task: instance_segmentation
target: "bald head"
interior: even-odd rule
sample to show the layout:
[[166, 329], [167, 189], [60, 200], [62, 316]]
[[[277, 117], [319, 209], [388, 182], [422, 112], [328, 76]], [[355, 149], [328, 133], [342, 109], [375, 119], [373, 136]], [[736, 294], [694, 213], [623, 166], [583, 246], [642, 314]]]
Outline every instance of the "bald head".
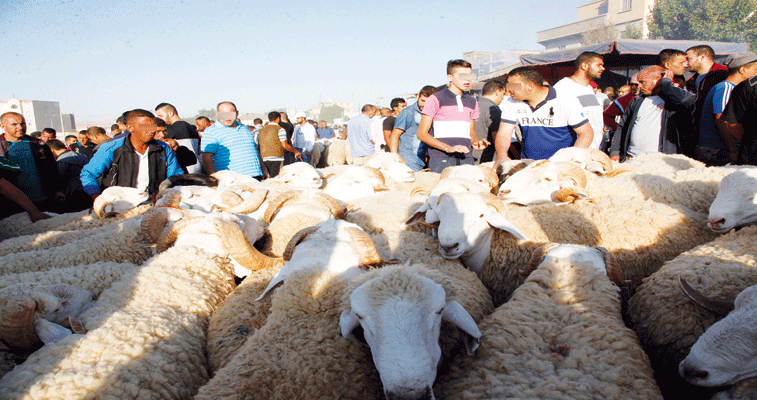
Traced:
[[16, 142], [20, 141], [22, 137], [26, 135], [26, 128], [27, 130], [26, 122], [23, 116], [16, 112], [6, 112], [0, 116], [0, 127], [6, 132], [5, 139], [11, 142]]

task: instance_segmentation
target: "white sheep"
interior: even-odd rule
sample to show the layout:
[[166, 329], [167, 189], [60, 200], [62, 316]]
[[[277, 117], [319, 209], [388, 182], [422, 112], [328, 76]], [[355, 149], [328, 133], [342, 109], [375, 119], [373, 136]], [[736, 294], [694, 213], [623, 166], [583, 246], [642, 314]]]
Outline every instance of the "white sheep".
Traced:
[[757, 168], [749, 167], [731, 173], [724, 177], [718, 185], [718, 192], [709, 209], [708, 226], [716, 232], [727, 232], [736, 227], [757, 223]]
[[266, 181], [267, 184], [276, 183], [289, 185], [291, 188], [312, 189], [318, 189], [323, 185], [322, 177], [314, 167], [307, 163], [301, 162], [296, 162], [291, 164], [283, 166], [277, 176]]
[[146, 204], [150, 204], [150, 195], [145, 191], [129, 187], [113, 186], [105, 189], [94, 201], [93, 208], [98, 217], [103, 218], [110, 217], [122, 214], [140, 205]]
[[377, 152], [370, 156], [364, 161], [363, 165], [378, 169], [386, 177], [397, 182], [411, 182], [415, 181], [415, 174], [406, 164], [402, 158], [397, 153]]
[[196, 249], [175, 247], [151, 259], [139, 268], [133, 268], [110, 288], [104, 291], [94, 306], [80, 317], [88, 332], [84, 335], [75, 334], [40, 349], [0, 380], [0, 398], [44, 398], [49, 399], [94, 398], [157, 398], [190, 399], [208, 378], [204, 351], [205, 331], [209, 316], [217, 305], [234, 288], [232, 268], [227, 260]]
[[489, 186], [483, 186], [479, 183], [468, 179], [454, 178], [444, 178], [439, 181], [437, 185], [433, 187], [429, 193], [425, 203], [416, 209], [411, 216], [404, 220], [401, 227], [405, 228], [423, 216], [425, 221], [433, 221], [438, 220], [435, 211], [440, 196], [445, 193], [461, 193], [465, 192], [480, 193], [489, 193]]
[[325, 193], [341, 201], [346, 202], [356, 199], [370, 196], [379, 191], [383, 191], [388, 189], [385, 183], [385, 176], [377, 169], [363, 165], [361, 166], [350, 166], [347, 168], [334, 179], [328, 182], [324, 189]]
[[476, 357], [457, 359], [447, 374], [439, 378], [435, 390], [439, 399], [481, 399], [524, 398], [547, 399], [661, 399], [650, 365], [633, 332], [624, 326], [618, 289], [607, 276], [612, 268], [606, 251], [575, 245], [561, 245], [534, 255], [533, 265], [539, 266], [515, 292], [511, 300], [486, 317], [479, 325], [481, 332], [481, 344]]
[[584, 189], [587, 183], [587, 177], [583, 170], [571, 162], [556, 162], [543, 160], [531, 164], [510, 176], [499, 188], [498, 196], [506, 203], [514, 203], [523, 205], [546, 204], [566, 204], [581, 196], [585, 197]]
[[452, 166], [444, 168], [440, 175], [440, 179], [451, 178], [465, 179], [476, 183], [492, 193], [496, 193], [498, 187], [500, 183], [497, 174], [490, 166], [482, 165], [460, 165], [458, 166]]
[[599, 175], [605, 175], [613, 171], [613, 163], [607, 154], [597, 149], [589, 148], [567, 147], [559, 150], [548, 159], [553, 162], [571, 162], [576, 164], [581, 168]]

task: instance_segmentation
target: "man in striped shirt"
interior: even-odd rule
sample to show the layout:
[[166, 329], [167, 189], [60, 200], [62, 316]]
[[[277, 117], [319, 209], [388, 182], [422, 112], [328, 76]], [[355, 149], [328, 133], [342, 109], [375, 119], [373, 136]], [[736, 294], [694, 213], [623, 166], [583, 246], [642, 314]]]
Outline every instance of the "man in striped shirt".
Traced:
[[[418, 139], [429, 145], [429, 170], [433, 172], [441, 172], [445, 167], [465, 164], [470, 165], [475, 164], [471, 152], [471, 148], [479, 150], [485, 148], [488, 143], [484, 140], [479, 141], [475, 132], [475, 120], [479, 118], [479, 110], [477, 101], [473, 96], [463, 93], [469, 88], [471, 80], [475, 78], [470, 63], [464, 60], [450, 60], [447, 65], [447, 77], [450, 83], [447, 88], [431, 95], [425, 103], [417, 133]], [[433, 135], [428, 132], [433, 124]]]
[[218, 104], [216, 113], [217, 121], [204, 131], [201, 144], [203, 168], [208, 175], [220, 170], [230, 170], [260, 180], [268, 178], [268, 172], [261, 160], [259, 149], [249, 129], [243, 124], [237, 122], [238, 112], [236, 106], [231, 102], [226, 101]]

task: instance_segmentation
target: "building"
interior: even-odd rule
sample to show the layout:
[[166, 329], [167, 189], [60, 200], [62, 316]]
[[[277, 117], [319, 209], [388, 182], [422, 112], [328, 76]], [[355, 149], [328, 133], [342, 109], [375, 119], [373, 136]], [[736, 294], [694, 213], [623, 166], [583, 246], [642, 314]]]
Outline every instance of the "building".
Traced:
[[648, 38], [649, 32], [647, 22], [655, 2], [654, 0], [592, 0], [577, 7], [577, 21], [572, 23], [537, 32], [537, 42], [543, 45], [547, 51], [562, 49], [610, 41], [620, 38], [631, 38], [644, 39]]
[[11, 111], [21, 113], [24, 117], [27, 124], [27, 132], [41, 131], [42, 129], [50, 127], [61, 133], [68, 132], [76, 132], [70, 127], [75, 126], [73, 114], [66, 114], [66, 124], [60, 112], [59, 102], [53, 101], [25, 100], [20, 100], [16, 98], [11, 98], [6, 101], [0, 101], [0, 114]]

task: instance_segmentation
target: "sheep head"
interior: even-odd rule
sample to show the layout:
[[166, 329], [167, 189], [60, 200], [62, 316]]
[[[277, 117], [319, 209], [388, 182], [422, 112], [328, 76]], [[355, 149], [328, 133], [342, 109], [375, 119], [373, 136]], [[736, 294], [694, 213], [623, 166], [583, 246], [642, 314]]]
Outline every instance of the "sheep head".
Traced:
[[620, 269], [615, 259], [605, 247], [589, 247], [581, 245], [549, 243], [541, 246], [535, 250], [527, 268], [522, 274], [527, 276], [546, 260], [552, 259], [567, 259], [579, 262], [587, 262], [597, 270], [606, 275], [614, 283], [618, 286], [630, 284], [630, 281], [623, 279]]
[[322, 185], [323, 181], [321, 176], [314, 167], [307, 163], [303, 162], [295, 162], [295, 163], [283, 166], [280, 171], [279, 175], [269, 180], [272, 182], [277, 182], [296, 187], [314, 189], [319, 189]]
[[468, 192], [484, 194], [489, 192], [481, 185], [468, 179], [454, 178], [444, 178], [439, 181], [436, 186], [432, 189], [428, 195], [427, 201], [412, 214], [401, 226], [403, 229], [412, 224], [417, 223], [423, 217], [427, 223], [438, 219], [434, 211], [438, 203], [439, 197], [445, 193], [463, 193]]
[[402, 158], [396, 153], [379, 152], [368, 157], [365, 161], [363, 165], [369, 167], [377, 169], [383, 174], [398, 182], [411, 182], [415, 181], [415, 174], [406, 164]]
[[428, 223], [439, 222], [438, 233], [440, 254], [445, 258], [450, 259], [460, 258], [467, 267], [477, 273], [481, 271], [487, 258], [489, 257], [494, 229], [500, 229], [508, 232], [518, 239], [526, 239], [515, 226], [507, 220], [503, 213], [504, 207], [501, 202], [495, 196], [488, 194], [484, 196], [473, 193], [445, 193], [439, 197], [439, 201], [435, 214], [436, 221], [427, 219]]
[[718, 185], [718, 193], [709, 210], [708, 225], [713, 231], [720, 233], [727, 232], [735, 227], [749, 225], [757, 223], [757, 168], [745, 168], [725, 176]]
[[142, 204], [150, 202], [150, 198], [148, 193], [134, 188], [126, 187], [114, 186], [105, 189], [95, 200], [93, 205], [93, 209], [98, 217], [103, 218], [119, 215]]
[[712, 387], [735, 384], [746, 379], [757, 377], [757, 286], [751, 286], [740, 293], [734, 303], [735, 308], [727, 317], [714, 324], [702, 334], [692, 348], [687, 356], [679, 365], [679, 374], [690, 383], [700, 386]]
[[320, 207], [327, 208], [332, 215], [337, 219], [343, 219], [345, 212], [341, 205], [332, 197], [322, 192], [310, 191], [289, 191], [281, 194], [275, 198], [269, 203], [264, 216], [264, 221], [270, 224], [273, 220], [285, 206], [296, 205], [300, 205], [304, 204], [313, 207]]
[[435, 272], [422, 267], [398, 266], [382, 268], [365, 275], [353, 284], [354, 290], [346, 292], [344, 303], [347, 307], [340, 316], [340, 328], [343, 337], [354, 340], [362, 337], [371, 350], [372, 357], [381, 379], [387, 399], [434, 399], [432, 388], [441, 359], [440, 333], [443, 320], [456, 326], [465, 333], [464, 342], [469, 355], [475, 353], [481, 333], [470, 314], [456, 301], [447, 299], [445, 288], [430, 277]]
[[574, 200], [579, 196], [586, 197], [582, 190], [586, 186], [587, 180], [584, 172], [573, 163], [565, 162], [552, 162], [544, 160], [532, 164], [509, 177], [501, 186], [499, 190], [499, 195], [505, 202], [526, 205], [549, 203], [563, 204]]
[[350, 166], [342, 173], [326, 186], [324, 190], [327, 194], [343, 201], [348, 201], [372, 195], [376, 192], [380, 191], [389, 190], [386, 185], [384, 175], [377, 169], [363, 165], [361, 166]]
[[476, 183], [480, 185], [488, 191], [495, 193], [499, 184], [499, 178], [496, 172], [491, 168], [487, 166], [462, 165], [458, 166], [453, 166], [445, 168], [441, 173], [440, 179], [451, 178], [465, 179]]

